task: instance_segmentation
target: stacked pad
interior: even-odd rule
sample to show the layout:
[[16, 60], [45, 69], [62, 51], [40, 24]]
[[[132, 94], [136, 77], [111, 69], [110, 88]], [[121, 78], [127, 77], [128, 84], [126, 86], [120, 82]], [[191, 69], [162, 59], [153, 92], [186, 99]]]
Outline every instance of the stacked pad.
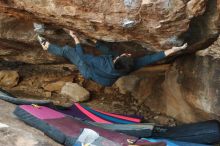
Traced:
[[[220, 140], [220, 129], [218, 121], [209, 121], [191, 124], [175, 127], [158, 127], [153, 124], [136, 124], [142, 121], [138, 118], [131, 117], [115, 114], [108, 113], [97, 110], [92, 109], [83, 105], [78, 104], [74, 104], [69, 110], [59, 110], [63, 113], [60, 113], [55, 111], [45, 107], [40, 107], [41, 110], [46, 110], [38, 116], [32, 114], [33, 111], [28, 112], [29, 109], [18, 107], [15, 112], [18, 116], [20, 118], [32, 126], [41, 130], [58, 142], [63, 143], [65, 142], [67, 146], [69, 142], [71, 145], [77, 138], [69, 136], [67, 130], [66, 131], [67, 133], [61, 131], [54, 125], [49, 124], [45, 121], [56, 121], [58, 125], [64, 125], [60, 127], [66, 129], [67, 129], [68, 124], [65, 120], [67, 116], [63, 114], [64, 113], [73, 117], [79, 117], [81, 120], [68, 117], [67, 119], [73, 119], [68, 123], [75, 124], [74, 121], [81, 123], [88, 126], [104, 128], [108, 130], [121, 132], [136, 137], [151, 137], [160, 138], [159, 141], [164, 138], [183, 141], [199, 143], [205, 143], [209, 144], [218, 143]], [[19, 99], [11, 95], [4, 90], [0, 89], [0, 99], [16, 104], [32, 104], [45, 105], [49, 107], [53, 107], [50, 101], [43, 101], [33, 100]], [[180, 142], [174, 142], [180, 145], [185, 145], [184, 143]], [[187, 143], [187, 145], [197, 145], [195, 144]], [[86, 128], [86, 127], [83, 126], [79, 129]], [[35, 107], [29, 106], [33, 109]], [[158, 141], [154, 139], [153, 141]], [[64, 118], [64, 121], [61, 119]], [[81, 121], [86, 120], [88, 121]], [[94, 122], [87, 122], [92, 121]]]
[[149, 137], [153, 137], [152, 136], [154, 129], [155, 125], [150, 123], [131, 124], [106, 124], [91, 122], [87, 121], [83, 121], [85, 122], [91, 125], [92, 125], [106, 129], [119, 132], [122, 133], [124, 133], [128, 135], [141, 138], [145, 137], [145, 138]]
[[[47, 135], [58, 142], [67, 146], [73, 146], [73, 145], [77, 140], [81, 133], [85, 128], [93, 130], [99, 134], [101, 138], [105, 140], [104, 143], [107, 142], [111, 141], [116, 146], [127, 146], [131, 141], [140, 144], [142, 143], [148, 145], [153, 145], [158, 146], [162, 144], [160, 143], [153, 143], [143, 140], [139, 140], [138, 138], [119, 133], [113, 131], [107, 130], [94, 126], [85, 123], [80, 120], [65, 115], [61, 113], [51, 109], [47, 107], [42, 106], [38, 108], [30, 105], [21, 105], [23, 106], [18, 106], [14, 112], [15, 115], [22, 120], [28, 124], [42, 131]], [[99, 145], [102, 146], [102, 144]]]
[[33, 100], [25, 99], [17, 98], [4, 90], [0, 88], [0, 99], [1, 99], [8, 102], [18, 105], [26, 104], [30, 105], [31, 104], [44, 105], [48, 105], [48, 106], [52, 104], [52, 102], [48, 100]]
[[166, 143], [166, 146], [210, 146], [212, 145], [199, 144], [186, 142], [176, 141], [164, 139], [158, 139], [146, 138], [142, 138], [151, 142], [156, 142], [160, 141], [161, 142], [162, 141]]
[[[206, 146], [201, 144], [195, 144], [184, 142], [179, 142], [173, 141], [171, 142], [166, 140], [146, 139], [140, 139], [136, 137], [123, 134], [119, 133], [109, 130], [101, 128], [91, 124], [92, 123], [82, 121], [63, 114], [47, 107], [42, 106], [36, 107], [29, 105], [23, 105], [17, 107], [14, 113], [19, 118], [28, 124], [42, 131], [47, 135], [56, 141], [67, 146], [76, 146], [80, 145], [81, 146], [80, 142], [84, 141], [88, 141], [90, 139], [94, 138], [94, 133], [96, 134], [95, 139], [91, 145], [98, 146], [109, 146], [107, 145], [116, 146], [126, 146], [132, 142], [136, 144], [145, 144], [145, 146], [165, 146], [167, 142], [167, 146], [183, 146], [187, 145], [198, 146]], [[139, 126], [133, 123], [133, 125], [136, 125], [136, 129]], [[120, 124], [116, 124], [116, 128]], [[135, 130], [131, 128], [130, 131]], [[144, 124], [143, 124], [141, 129], [143, 128]], [[123, 129], [123, 125], [121, 128]], [[132, 127], [132, 123], [131, 126]]]
[[108, 113], [97, 110], [92, 109], [84, 105], [76, 103], [69, 110], [65, 111], [60, 111], [66, 114], [70, 115], [73, 117], [77, 117], [87, 123], [91, 125], [97, 126], [102, 128], [119, 132], [129, 135], [142, 138], [145, 137], [151, 137], [163, 139], [163, 138], [181, 141], [197, 143], [206, 144], [214, 144], [220, 142], [220, 131], [219, 122], [215, 120], [196, 123], [183, 125], [175, 127], [164, 127], [156, 126], [153, 124], [140, 124], [141, 119], [139, 118], [130, 117], [121, 115]]
[[202, 122], [187, 124], [182, 125], [173, 127], [160, 127], [156, 126], [154, 127], [154, 131], [156, 131], [158, 130], [162, 132], [154, 132], [152, 133], [152, 137], [154, 137], [162, 139], [170, 139], [178, 141], [183, 141], [196, 143], [209, 144], [216, 144], [220, 142], [220, 125], [218, 121], [216, 120], [209, 120], [211, 121], [206, 121]]
[[78, 103], [74, 103], [74, 105], [68, 109], [64, 110], [58, 110], [58, 111], [70, 116], [79, 118], [82, 120], [83, 120], [100, 123], [111, 124], [128, 124], [139, 123], [141, 122], [141, 118], [136, 118], [128, 116], [126, 116], [115, 114], [104, 112], [97, 110], [92, 109], [86, 106], [82, 105]]
[[[71, 116], [73, 117], [77, 117], [83, 120], [85, 120], [100, 123], [113, 124], [111, 123], [123, 124], [140, 123], [141, 119], [139, 118], [134, 118], [132, 117], [115, 114], [108, 113], [96, 110], [94, 110], [85, 106], [83, 106], [77, 103], [73, 104], [69, 109], [63, 110], [58, 110], [58, 111]], [[23, 104], [28, 105], [34, 104], [39, 105], [43, 105], [54, 108], [55, 109], [51, 101], [45, 100], [32, 100], [16, 98], [16, 97], [8, 93], [0, 88], [0, 99], [1, 99], [14, 104], [21, 105]]]

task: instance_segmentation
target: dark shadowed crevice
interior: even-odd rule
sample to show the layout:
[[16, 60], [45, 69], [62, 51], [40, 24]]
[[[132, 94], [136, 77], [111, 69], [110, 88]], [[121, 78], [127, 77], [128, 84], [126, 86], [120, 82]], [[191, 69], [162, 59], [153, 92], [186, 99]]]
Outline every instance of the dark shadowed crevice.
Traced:
[[191, 46], [192, 46], [192, 50], [196, 51], [194, 50], [204, 49], [206, 48], [214, 42], [217, 38], [219, 33], [216, 25], [214, 20], [215, 20], [216, 17], [218, 17], [217, 4], [217, 0], [208, 0], [206, 10], [204, 14], [200, 16], [196, 17], [191, 20], [189, 29], [187, 32], [180, 36], [180, 38], [186, 42]]
[[14, 2], [11, 0], [2, 0], [0, 3], [1, 4], [2, 3], [3, 4], [12, 5]]

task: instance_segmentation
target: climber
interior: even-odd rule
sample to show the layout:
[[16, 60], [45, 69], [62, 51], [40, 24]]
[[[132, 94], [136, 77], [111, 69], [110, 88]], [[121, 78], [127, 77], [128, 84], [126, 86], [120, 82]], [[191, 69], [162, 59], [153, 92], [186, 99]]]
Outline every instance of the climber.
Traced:
[[61, 47], [50, 43], [44, 38], [38, 34], [38, 39], [44, 50], [48, 50], [50, 54], [51, 53], [55, 55], [61, 56], [67, 59], [72, 63], [76, 65], [80, 72], [86, 79], [90, 79], [104, 86], [110, 86], [120, 77], [128, 74], [131, 72], [143, 67], [154, 63], [165, 58], [165, 57], [170, 55], [176, 52], [187, 48], [187, 42], [182, 46], [178, 47], [174, 47], [168, 50], [159, 52], [151, 55], [147, 55], [142, 57], [136, 58], [132, 58], [131, 54], [125, 53], [119, 55], [115, 52], [111, 51], [103, 42], [96, 41], [96, 48], [104, 54], [100, 56], [89, 55], [91, 54], [85, 54], [78, 38], [73, 32], [74, 31], [69, 31], [69, 35], [75, 40], [76, 47], [75, 48], [68, 46]]

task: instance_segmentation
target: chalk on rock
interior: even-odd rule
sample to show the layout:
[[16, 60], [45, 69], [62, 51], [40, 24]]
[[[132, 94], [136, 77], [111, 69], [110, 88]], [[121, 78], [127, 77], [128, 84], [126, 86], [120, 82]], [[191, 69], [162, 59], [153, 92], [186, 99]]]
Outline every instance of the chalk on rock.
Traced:
[[133, 20], [125, 19], [123, 22], [122, 26], [125, 28], [130, 28], [132, 27], [137, 23]]
[[41, 34], [44, 33], [45, 29], [45, 28], [44, 24], [37, 23], [33, 23], [34, 29], [34, 31]]
[[184, 44], [183, 40], [180, 39], [176, 36], [172, 36], [174, 37], [169, 38], [166, 43], [167, 44], [169, 44], [175, 46], [182, 46]]
[[70, 98], [75, 102], [82, 102], [88, 100], [90, 96], [90, 94], [86, 89], [75, 83], [68, 82], [62, 87], [61, 91], [61, 95], [65, 97]]
[[9, 126], [5, 124], [1, 123], [0, 124], [0, 128], [8, 128]]
[[137, 1], [135, 0], [124, 0], [124, 5], [129, 8], [132, 8], [136, 6], [137, 5]]

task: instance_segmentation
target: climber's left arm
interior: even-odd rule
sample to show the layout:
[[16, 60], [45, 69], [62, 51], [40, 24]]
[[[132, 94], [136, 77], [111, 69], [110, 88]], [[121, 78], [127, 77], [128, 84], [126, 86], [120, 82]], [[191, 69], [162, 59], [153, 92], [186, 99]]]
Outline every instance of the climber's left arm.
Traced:
[[168, 56], [173, 54], [179, 51], [186, 49], [188, 45], [186, 42], [185, 44], [179, 47], [172, 47], [171, 49], [164, 51], [165, 56]]
[[187, 44], [186, 42], [183, 46], [177, 47], [172, 47], [171, 49], [164, 51], [159, 52], [151, 55], [147, 55], [142, 57], [136, 58], [134, 61], [134, 67], [135, 67], [134, 69], [136, 70], [147, 65], [149, 65], [161, 60], [168, 56], [170, 56], [170, 55], [175, 53], [179, 51], [187, 48]]

